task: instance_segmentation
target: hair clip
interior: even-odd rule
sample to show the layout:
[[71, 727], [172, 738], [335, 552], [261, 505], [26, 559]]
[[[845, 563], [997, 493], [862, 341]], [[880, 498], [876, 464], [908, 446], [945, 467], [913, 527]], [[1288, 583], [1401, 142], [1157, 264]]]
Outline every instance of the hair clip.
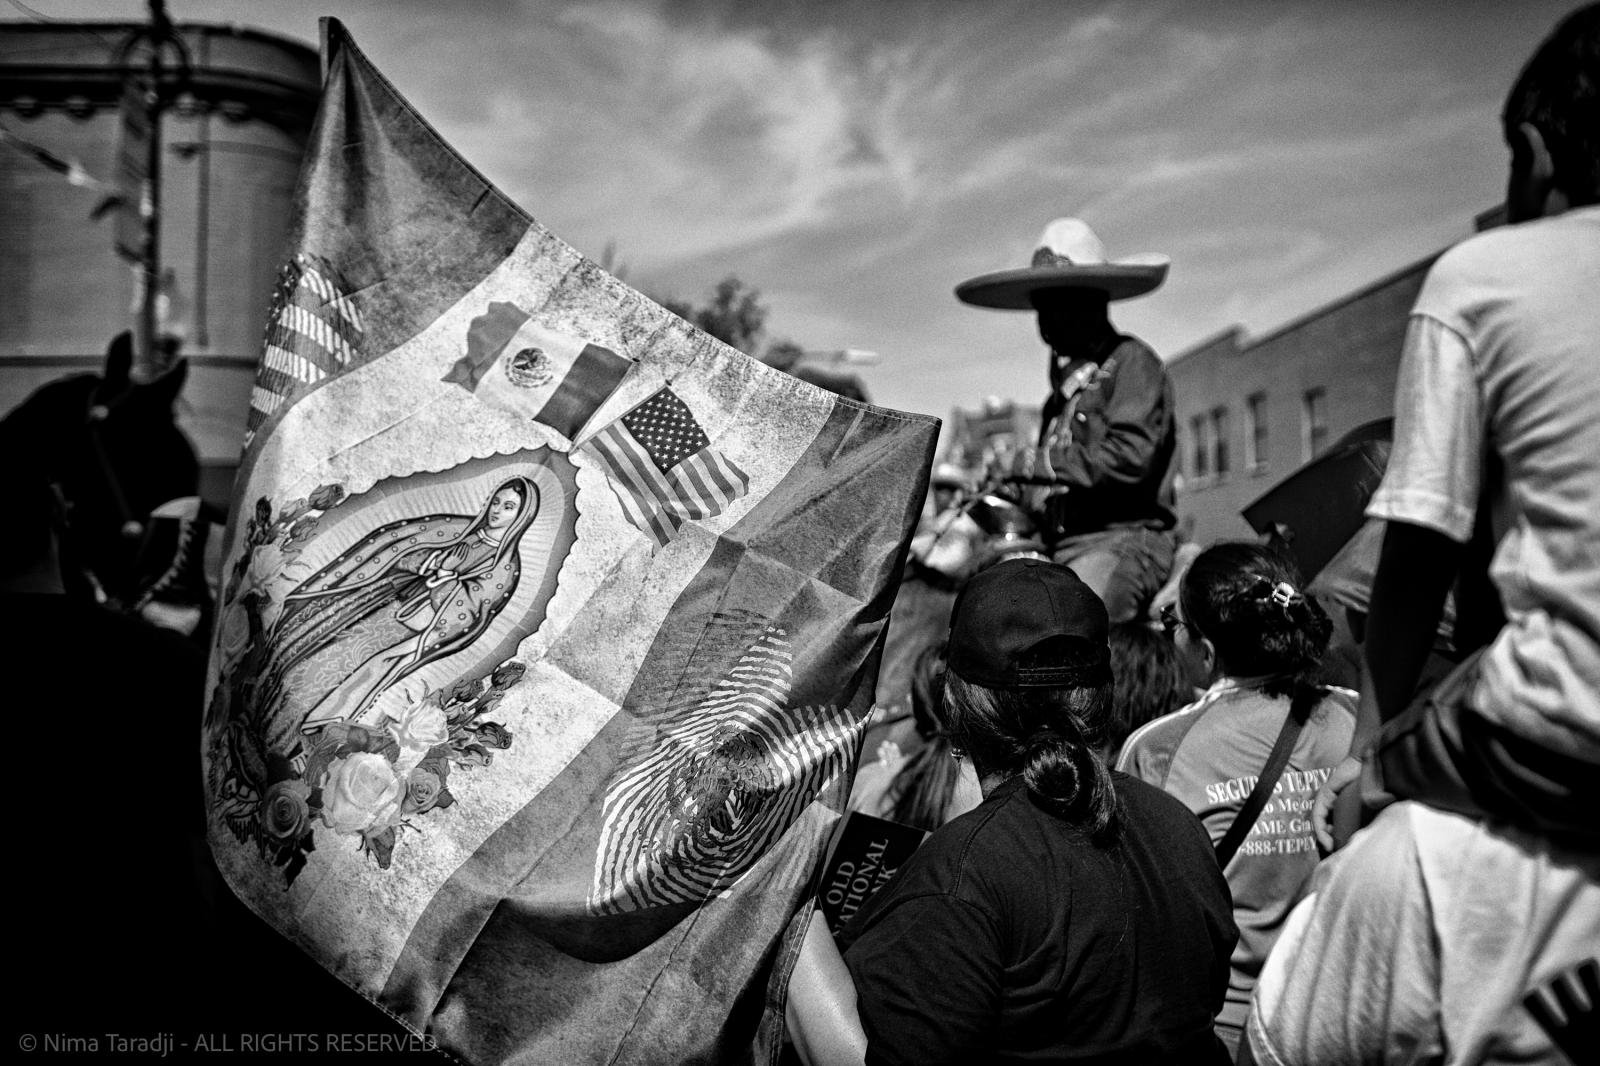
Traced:
[[1272, 589], [1269, 595], [1270, 601], [1286, 612], [1293, 606], [1304, 601], [1304, 595], [1297, 590], [1292, 584], [1286, 581], [1280, 581]]
[[1283, 612], [1287, 618], [1290, 614], [1291, 608], [1305, 601], [1305, 597], [1290, 581], [1281, 581], [1273, 582], [1262, 574], [1252, 574], [1253, 584], [1246, 594], [1257, 604], [1271, 604]]

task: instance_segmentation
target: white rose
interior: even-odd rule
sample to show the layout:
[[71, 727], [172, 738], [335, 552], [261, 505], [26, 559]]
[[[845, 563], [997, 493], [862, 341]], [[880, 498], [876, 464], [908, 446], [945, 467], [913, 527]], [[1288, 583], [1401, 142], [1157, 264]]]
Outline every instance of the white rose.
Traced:
[[396, 768], [402, 772], [408, 772], [418, 764], [433, 747], [445, 743], [449, 737], [448, 724], [444, 710], [431, 701], [421, 701], [411, 704], [398, 714], [388, 712], [388, 729], [401, 749]]
[[357, 833], [391, 822], [398, 813], [406, 787], [385, 756], [374, 753], [356, 753], [336, 760], [330, 765], [322, 787], [322, 818], [329, 827], [341, 833]]
[[275, 542], [257, 546], [253, 551], [238, 593], [240, 600], [248, 591], [257, 594], [264, 631], [270, 632], [283, 611], [282, 595], [273, 595], [272, 587], [284, 584], [296, 586], [312, 573], [309, 565], [298, 560], [289, 560], [281, 547]]

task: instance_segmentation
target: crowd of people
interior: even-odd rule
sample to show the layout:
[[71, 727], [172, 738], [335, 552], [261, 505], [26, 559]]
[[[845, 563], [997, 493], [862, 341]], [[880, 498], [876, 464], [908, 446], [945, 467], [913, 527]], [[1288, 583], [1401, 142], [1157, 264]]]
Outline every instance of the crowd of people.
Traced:
[[[1029, 265], [971, 279], [956, 290], [969, 305], [1033, 312], [1050, 357], [1041, 436], [976, 485], [963, 470], [938, 467], [883, 649], [879, 719], [868, 736], [849, 807], [929, 832], [918, 852], [841, 929], [808, 928], [788, 989], [789, 1036], [805, 1062], [1584, 1063], [1600, 1050], [1600, 266], [1600, 5], [1586, 5], [1556, 27], [1513, 84], [1500, 119], [1510, 154], [1507, 226], [1470, 238], [1434, 263], [1411, 315], [1396, 393], [1394, 447], [1367, 514], [1383, 523], [1382, 551], [1359, 608], [1322, 603], [1281, 543], [1183, 544], [1176, 531], [1174, 387], [1158, 355], [1111, 324], [1111, 304], [1158, 289], [1168, 266], [1159, 255], [1113, 259], [1082, 219], [1051, 221]], [[81, 957], [58, 949], [65, 928], [106, 956], [96, 980], [117, 987], [117, 1021], [171, 1015], [176, 993], [198, 1020], [240, 1019], [285, 976], [328, 993], [313, 1028], [372, 1028], [382, 1020], [234, 904], [205, 850], [197, 746], [181, 715], [142, 717], [119, 708], [200, 704], [211, 601], [193, 575], [214, 570], [197, 509], [173, 511], [177, 541], [144, 560], [131, 547], [156, 543], [143, 494], [193, 495], [192, 454], [183, 491], [118, 479], [119, 426], [135, 451], [169, 415], [180, 379], [138, 384], [118, 373], [119, 339], [104, 378], [80, 381], [5, 420], [5, 583], [20, 707], [70, 706], [99, 743], [71, 747], [75, 775], [130, 784], [123, 810], [103, 790], [63, 787], [55, 760], [27, 759], [22, 795], [50, 800], [42, 867], [26, 880], [28, 1010], [63, 1025], [86, 980]], [[65, 457], [116, 506], [66, 522], [67, 501], [16, 457], [40, 449]], [[1440, 627], [1452, 588], [1474, 580], [1494, 598], [1494, 625]], [[188, 976], [182, 986], [141, 981], [143, 960], [159, 956]], [[64, 565], [63, 552], [104, 553], [100, 567]]]
[[972, 279], [956, 291], [969, 304], [1034, 311], [1051, 359], [1041, 438], [977, 488], [954, 471], [935, 471], [936, 512], [914, 545], [907, 581], [952, 588], [949, 628], [891, 617], [890, 648], [911, 662], [911, 730], [870, 745], [852, 808], [933, 830], [892, 881], [831, 936], [813, 919], [790, 985], [789, 1022], [797, 1053], [808, 1062], [1591, 1063], [1600, 1049], [1600, 393], [1600, 5], [1566, 17], [1523, 68], [1500, 116], [1510, 158], [1506, 226], [1462, 242], [1431, 267], [1410, 319], [1396, 393], [1393, 450], [1367, 512], [1383, 529], [1374, 575], [1358, 597], [1320, 603], [1282, 543], [1220, 543], [1181, 550], [1172, 531], [1173, 386], [1150, 348], [1110, 326], [1108, 304], [1159, 286], [1166, 264], [1154, 256], [1112, 260], [1080, 219], [1051, 222], [1029, 267]]

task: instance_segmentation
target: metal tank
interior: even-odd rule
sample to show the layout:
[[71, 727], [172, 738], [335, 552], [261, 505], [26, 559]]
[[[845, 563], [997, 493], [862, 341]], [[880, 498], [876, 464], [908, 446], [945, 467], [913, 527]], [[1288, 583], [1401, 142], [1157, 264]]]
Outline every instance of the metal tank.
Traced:
[[[285, 246], [294, 185], [317, 105], [321, 76], [318, 52], [304, 42], [236, 26], [184, 22], [175, 27], [190, 60], [186, 81], [167, 75], [176, 99], [162, 115], [160, 257], [165, 333], [181, 337], [190, 372], [179, 407], [179, 423], [193, 442], [202, 463], [202, 494], [225, 504], [237, 464], [269, 299]], [[140, 23], [0, 22], [0, 125], [9, 136], [0, 147], [0, 412], [9, 411], [41, 384], [69, 374], [99, 370], [111, 336], [136, 326], [141, 287], [138, 268], [113, 250], [117, 211], [91, 219], [116, 172], [124, 62], [141, 62], [127, 51]]]

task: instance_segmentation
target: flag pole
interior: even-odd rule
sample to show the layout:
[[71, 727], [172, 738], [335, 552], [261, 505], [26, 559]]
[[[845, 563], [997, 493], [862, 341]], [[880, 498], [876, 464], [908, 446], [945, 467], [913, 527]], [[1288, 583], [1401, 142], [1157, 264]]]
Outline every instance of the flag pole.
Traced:
[[149, 0], [151, 45], [145, 107], [150, 133], [147, 145], [146, 195], [140, 205], [143, 227], [141, 266], [144, 280], [138, 330], [139, 342], [133, 373], [134, 380], [150, 380], [159, 375], [162, 366], [156, 350], [159, 289], [161, 186], [161, 81], [163, 72], [162, 47], [172, 28], [162, 0]]
[[131, 375], [135, 381], [152, 381], [168, 368], [159, 350], [160, 246], [162, 204], [161, 159], [162, 143], [161, 120], [168, 103], [164, 83], [167, 71], [163, 53], [169, 44], [177, 51], [180, 79], [188, 74], [188, 56], [183, 42], [176, 32], [163, 0], [148, 0], [150, 24], [127, 43], [124, 54], [141, 38], [148, 41], [149, 51], [145, 75], [147, 80], [142, 103], [148, 130], [145, 157], [144, 184], [138, 207], [141, 223], [139, 261], [142, 290], [136, 334], [137, 344]]

